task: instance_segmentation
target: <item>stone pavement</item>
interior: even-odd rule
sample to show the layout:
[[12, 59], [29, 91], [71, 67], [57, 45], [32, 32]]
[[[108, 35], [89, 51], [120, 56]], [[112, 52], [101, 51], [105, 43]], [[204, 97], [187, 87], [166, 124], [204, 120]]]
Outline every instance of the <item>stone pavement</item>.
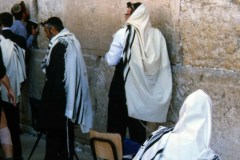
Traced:
[[[28, 158], [35, 142], [37, 140], [37, 136], [33, 134], [28, 133], [24, 133], [22, 134], [21, 135], [21, 139], [23, 152], [23, 156], [24, 160], [28, 160]], [[89, 145], [86, 145], [76, 144], [76, 149], [75, 149], [78, 156], [79, 160], [93, 160], [91, 153], [91, 150]], [[31, 158], [31, 160], [44, 160], [45, 148], [45, 137], [43, 136], [39, 142]], [[73, 159], [75, 160], [77, 158]]]

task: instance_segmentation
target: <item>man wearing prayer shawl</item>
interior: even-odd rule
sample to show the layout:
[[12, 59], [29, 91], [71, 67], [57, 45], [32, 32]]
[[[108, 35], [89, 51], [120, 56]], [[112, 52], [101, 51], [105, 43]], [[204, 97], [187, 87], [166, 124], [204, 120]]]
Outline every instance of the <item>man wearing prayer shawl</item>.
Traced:
[[3, 57], [4, 63], [7, 69], [7, 73], [9, 77], [12, 86], [16, 95], [16, 99], [17, 105], [13, 106], [8, 100], [7, 94], [6, 90], [2, 90], [2, 98], [3, 102], [2, 103], [8, 124], [8, 127], [10, 131], [13, 147], [13, 156], [15, 160], [22, 160], [22, 147], [20, 137], [20, 106], [21, 108], [20, 101], [20, 95], [22, 95], [22, 87], [25, 86], [21, 84], [26, 80], [26, 74], [25, 72], [26, 68], [25, 64], [26, 50], [26, 43], [23, 37], [13, 33], [10, 28], [13, 23], [13, 19], [12, 15], [8, 12], [4, 12], [0, 14], [1, 27], [2, 27], [1, 47], [3, 52]]
[[166, 44], [165, 39], [159, 30], [151, 26], [148, 10], [143, 4], [127, 2], [126, 24], [124, 27], [117, 31], [115, 35], [109, 51], [106, 53], [105, 58], [107, 62], [110, 66], [116, 66], [109, 93], [108, 116], [107, 128], [108, 132], [120, 133], [124, 140], [126, 133], [126, 128], [128, 127], [130, 138], [131, 139], [141, 144], [146, 140], [146, 131], [145, 127], [146, 121], [153, 122], [165, 122], [171, 98], [172, 88], [172, 80], [171, 69]]
[[42, 68], [46, 75], [46, 79], [42, 95], [42, 100], [40, 108], [38, 127], [47, 133], [46, 142], [46, 149], [45, 160], [53, 160], [57, 159], [72, 160], [74, 151], [74, 123], [80, 125], [82, 132], [87, 133], [92, 126], [93, 115], [92, 114], [92, 108], [89, 91], [86, 67], [83, 58], [79, 41], [75, 38], [74, 34], [68, 31], [63, 25], [62, 21], [57, 17], [51, 17], [43, 24], [46, 35], [50, 39], [48, 52], [42, 63]]
[[[8, 76], [13, 90], [16, 95], [16, 100], [17, 106], [14, 106], [10, 100], [8, 96], [8, 92], [7, 88], [2, 88], [1, 91], [2, 104], [4, 107], [15, 108], [19, 105], [20, 101], [21, 89], [21, 85], [24, 81], [26, 78], [25, 67], [25, 63], [24, 59], [25, 51], [16, 44], [9, 39], [5, 39], [1, 34], [0, 37], [0, 44], [2, 55], [3, 62], [6, 69], [6, 72]], [[19, 114], [18, 113], [14, 114], [16, 112], [9, 112], [12, 113], [11, 116], [15, 116]]]
[[[0, 113], [1, 111], [0, 118], [0, 140], [2, 147], [5, 159], [7, 159], [12, 160], [13, 156], [12, 143], [11, 137], [9, 129], [7, 125], [6, 119], [4, 111], [2, 111], [2, 106], [1, 93], [0, 96]], [[2, 83], [5, 87], [7, 91], [7, 96], [13, 105], [16, 106], [16, 100], [15, 95], [11, 86], [10, 81], [7, 75], [5, 66], [4, 65], [2, 54], [2, 50], [0, 46], [0, 92], [1, 90], [1, 85]]]
[[[16, 105], [16, 100], [15, 93], [14, 93], [10, 83], [9, 78], [6, 73], [6, 68], [5, 68], [2, 56], [2, 51], [0, 48], [0, 83], [4, 85], [7, 90], [8, 94], [7, 95], [13, 104]], [[0, 110], [2, 110], [1, 106], [0, 105]], [[1, 90], [1, 84], [0, 86], [0, 92]], [[1, 100], [1, 95], [0, 98]]]
[[209, 96], [205, 92], [201, 90], [197, 90], [188, 96], [184, 102], [180, 110], [179, 115], [179, 119], [174, 128], [161, 127], [157, 130], [152, 133], [142, 146], [136, 155], [133, 160], [150, 160], [148, 159], [157, 160], [219, 160], [220, 158], [213, 151], [210, 147], [211, 134], [212, 124], [212, 102]]
[[6, 116], [7, 124], [11, 134], [11, 140], [13, 152], [13, 158], [17, 160], [22, 158], [22, 149], [20, 137], [20, 110], [19, 112], [20, 104], [20, 99], [22, 83], [26, 80], [25, 65], [25, 50], [26, 46], [24, 38], [15, 34], [10, 30], [10, 26], [11, 26], [13, 22], [13, 18], [11, 14], [7, 12], [0, 13], [0, 18], [2, 30], [2, 35], [0, 35], [0, 43], [2, 52], [3, 60], [10, 83], [16, 96], [16, 105], [12, 104], [8, 97], [8, 92], [4, 87], [1, 91], [2, 101], [0, 106], [4, 108], [4, 112]]

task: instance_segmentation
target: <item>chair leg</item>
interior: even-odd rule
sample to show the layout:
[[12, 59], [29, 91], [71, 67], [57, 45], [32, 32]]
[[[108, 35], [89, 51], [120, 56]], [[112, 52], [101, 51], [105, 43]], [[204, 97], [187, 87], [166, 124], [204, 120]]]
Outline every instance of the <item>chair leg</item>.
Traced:
[[43, 134], [43, 132], [40, 132], [38, 135], [38, 137], [34, 145], [30, 154], [28, 158], [28, 160], [30, 160], [32, 155], [34, 152], [39, 142], [39, 141], [41, 138]]

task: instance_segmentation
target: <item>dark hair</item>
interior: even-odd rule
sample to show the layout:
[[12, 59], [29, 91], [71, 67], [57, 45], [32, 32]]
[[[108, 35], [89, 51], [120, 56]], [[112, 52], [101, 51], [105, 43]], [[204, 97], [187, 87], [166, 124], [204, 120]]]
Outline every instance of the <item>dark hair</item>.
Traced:
[[4, 12], [0, 14], [0, 24], [8, 27], [11, 27], [13, 23], [13, 16], [8, 12]]
[[11, 12], [15, 18], [17, 20], [21, 20], [23, 15], [24, 12], [25, 14], [26, 10], [25, 4], [22, 0], [20, 3], [14, 4], [11, 10]]
[[41, 24], [42, 26], [47, 25], [52, 26], [59, 32], [63, 29], [64, 29], [63, 23], [62, 22], [60, 18], [56, 17], [52, 17], [50, 18], [46, 21], [45, 22], [41, 22]]
[[131, 8], [131, 14], [143, 3], [137, 2], [135, 3], [127, 2], [127, 8]]

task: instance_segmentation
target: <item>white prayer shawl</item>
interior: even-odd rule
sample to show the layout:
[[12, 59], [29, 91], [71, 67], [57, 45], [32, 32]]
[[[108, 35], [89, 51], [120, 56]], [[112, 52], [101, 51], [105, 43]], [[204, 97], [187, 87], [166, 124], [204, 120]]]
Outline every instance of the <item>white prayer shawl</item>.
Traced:
[[[167, 129], [165, 127], [161, 127], [156, 131], [152, 133], [152, 137], [144, 143], [143, 147], [139, 150], [137, 154], [134, 158], [134, 160], [147, 160], [151, 159], [156, 160], [219, 160], [220, 158], [213, 151], [210, 147], [211, 134], [212, 124], [211, 116], [211, 112], [212, 103], [210, 97], [206, 93], [201, 90], [197, 90], [188, 96], [182, 106], [179, 115], [180, 113], [179, 119], [175, 126], [173, 130], [163, 135], [160, 140], [152, 144], [152, 139], [157, 136], [157, 132], [163, 132]], [[151, 149], [147, 148], [147, 146], [151, 146]]]
[[[6, 72], [9, 78], [11, 86], [16, 96], [16, 102], [18, 103], [20, 99], [21, 91], [21, 83], [26, 79], [25, 62], [25, 50], [21, 48], [15, 43], [8, 39], [5, 39], [1, 34], [0, 37], [0, 44], [2, 52], [3, 60], [4, 64], [6, 68]], [[4, 86], [1, 90], [1, 96], [3, 101], [11, 103], [7, 95], [8, 92]]]
[[89, 132], [89, 129], [92, 128], [93, 122], [93, 115], [92, 106], [90, 98], [89, 87], [88, 83], [87, 72], [84, 60], [82, 55], [81, 48], [80, 44], [76, 37], [65, 28], [59, 33], [51, 39], [50, 44], [52, 44], [50, 47], [49, 54], [47, 54], [45, 58], [46, 66], [48, 66], [50, 61], [52, 47], [53, 48], [58, 42], [65, 43], [67, 47], [65, 57], [65, 73], [64, 75], [66, 95], [66, 107], [65, 116], [72, 120], [73, 122], [77, 122], [80, 126], [83, 133]]
[[149, 15], [147, 9], [142, 3], [133, 13], [129, 18], [126, 23], [128, 25], [126, 46], [124, 50], [123, 62], [126, 63], [124, 70], [125, 87], [128, 110], [129, 116], [139, 119], [152, 122], [165, 122], [171, 98], [172, 90], [172, 80], [171, 69], [167, 49], [165, 40], [162, 34], [158, 29], [151, 27], [149, 19]]

